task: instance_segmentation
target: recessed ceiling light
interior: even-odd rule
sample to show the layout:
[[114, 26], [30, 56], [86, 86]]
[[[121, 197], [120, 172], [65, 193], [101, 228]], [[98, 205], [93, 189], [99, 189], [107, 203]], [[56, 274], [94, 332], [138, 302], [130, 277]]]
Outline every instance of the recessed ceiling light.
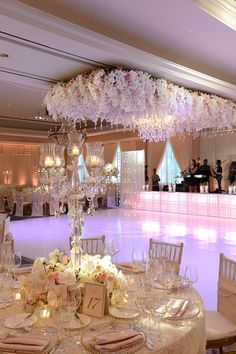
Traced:
[[0, 57], [3, 58], [8, 58], [10, 56], [6, 53], [0, 53]]

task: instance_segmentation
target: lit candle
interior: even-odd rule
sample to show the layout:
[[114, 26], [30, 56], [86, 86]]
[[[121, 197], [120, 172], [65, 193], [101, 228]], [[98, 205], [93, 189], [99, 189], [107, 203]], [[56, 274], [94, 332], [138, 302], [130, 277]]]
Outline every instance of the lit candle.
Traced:
[[149, 185], [146, 185], [146, 191], [149, 191]]
[[60, 167], [61, 165], [61, 159], [58, 157], [56, 157], [55, 160], [55, 165], [56, 167]]
[[45, 318], [49, 318], [50, 316], [50, 311], [49, 310], [45, 308], [45, 309], [42, 310], [42, 317]]
[[200, 193], [204, 193], [204, 186], [200, 186]]
[[75, 156], [79, 156], [79, 149], [75, 144], [72, 148], [72, 155]]
[[229, 186], [228, 189], [228, 194], [232, 194], [233, 190], [232, 186]]
[[208, 193], [208, 185], [206, 185], [205, 188], [205, 193]]
[[15, 300], [21, 300], [21, 293], [19, 292], [18, 291], [15, 295]]
[[146, 188], [146, 187], [144, 184], [142, 188], [143, 190], [144, 192]]
[[91, 165], [92, 167], [96, 167], [97, 165], [98, 160], [96, 156], [91, 156]]
[[52, 167], [54, 165], [54, 161], [53, 160], [50, 156], [46, 156], [45, 161], [45, 167]]

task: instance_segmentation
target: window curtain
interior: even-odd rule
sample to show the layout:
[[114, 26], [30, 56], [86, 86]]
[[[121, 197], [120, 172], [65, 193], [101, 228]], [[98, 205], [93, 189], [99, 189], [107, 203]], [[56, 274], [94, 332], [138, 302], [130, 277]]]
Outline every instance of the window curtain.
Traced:
[[166, 142], [162, 142], [154, 143], [152, 142], [147, 144], [147, 157], [148, 173], [149, 181], [150, 183], [151, 179], [153, 172], [152, 172], [155, 167], [157, 170], [157, 172], [160, 168], [161, 164], [164, 154], [166, 146]]
[[197, 159], [200, 156], [193, 156], [193, 137], [191, 136], [187, 136], [183, 138], [173, 137], [170, 141], [174, 155], [179, 166], [181, 171], [183, 171], [187, 166], [189, 161], [193, 158]]
[[122, 152], [125, 151], [135, 151], [136, 149], [136, 141], [134, 140], [132, 141], [125, 141], [120, 143], [120, 148]]
[[104, 144], [104, 158], [105, 164], [110, 163], [112, 164], [116, 153], [117, 147], [117, 143], [112, 143], [114, 144]]
[[145, 157], [144, 150], [140, 150], [138, 151], [130, 151], [121, 153], [121, 184], [120, 189], [121, 193], [120, 198], [120, 205], [127, 208], [134, 208], [140, 205], [140, 192], [145, 182], [144, 177], [144, 165]]

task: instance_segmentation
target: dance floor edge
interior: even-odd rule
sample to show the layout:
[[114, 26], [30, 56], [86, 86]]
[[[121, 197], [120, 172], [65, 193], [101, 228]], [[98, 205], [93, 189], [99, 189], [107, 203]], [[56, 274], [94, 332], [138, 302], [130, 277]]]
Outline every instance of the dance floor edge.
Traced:
[[[126, 261], [132, 259], [132, 249], [143, 249], [148, 251], [149, 241], [150, 237], [169, 242], [184, 242], [184, 248], [182, 262], [182, 272], [187, 264], [196, 264], [198, 267], [198, 280], [195, 286], [200, 293], [207, 309], [216, 309], [216, 296], [219, 261], [219, 255], [222, 251], [226, 256], [236, 260], [236, 220], [204, 217], [187, 215], [138, 210], [119, 209], [115, 209], [98, 210], [93, 216], [83, 215], [84, 220], [83, 237], [91, 237], [105, 234], [106, 239], [115, 239], [119, 240], [120, 246], [120, 251], [117, 257], [117, 261]], [[47, 257], [49, 252], [58, 247], [69, 251], [69, 227], [67, 215], [63, 215], [58, 218], [54, 217], [34, 218], [25, 220], [13, 221], [10, 224], [10, 230], [13, 234], [15, 242], [15, 249], [21, 250], [23, 255], [30, 258], [34, 258], [42, 256]]]

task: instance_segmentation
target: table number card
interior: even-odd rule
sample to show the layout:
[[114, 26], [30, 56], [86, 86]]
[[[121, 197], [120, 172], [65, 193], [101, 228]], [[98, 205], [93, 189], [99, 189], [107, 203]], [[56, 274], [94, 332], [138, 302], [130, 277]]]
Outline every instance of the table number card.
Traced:
[[105, 312], [107, 299], [107, 290], [105, 285], [91, 282], [86, 282], [85, 285], [84, 290], [83, 305], [82, 312], [85, 314], [96, 317], [103, 317]]

